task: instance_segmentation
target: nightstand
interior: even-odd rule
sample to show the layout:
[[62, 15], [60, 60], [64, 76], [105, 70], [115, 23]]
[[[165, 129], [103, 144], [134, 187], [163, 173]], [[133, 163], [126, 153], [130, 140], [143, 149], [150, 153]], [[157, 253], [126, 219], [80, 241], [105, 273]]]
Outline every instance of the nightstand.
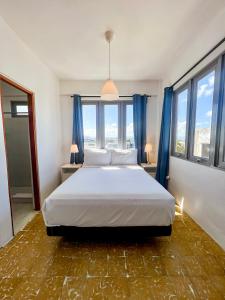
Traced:
[[150, 175], [155, 178], [156, 174], [157, 164], [155, 163], [147, 164], [149, 163], [141, 163], [141, 167]]
[[82, 164], [66, 164], [61, 167], [61, 182], [63, 182], [74, 173], [80, 168], [82, 167]]

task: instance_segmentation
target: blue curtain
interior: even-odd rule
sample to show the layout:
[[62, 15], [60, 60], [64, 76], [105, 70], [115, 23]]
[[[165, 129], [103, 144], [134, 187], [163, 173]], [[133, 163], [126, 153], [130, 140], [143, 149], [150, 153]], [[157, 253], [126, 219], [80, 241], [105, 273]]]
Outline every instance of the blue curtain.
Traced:
[[73, 123], [72, 142], [73, 144], [77, 144], [79, 152], [74, 155], [75, 154], [71, 153], [70, 162], [71, 163], [83, 163], [84, 157], [84, 145], [83, 126], [82, 107], [81, 100], [81, 96], [79, 95], [74, 95], [73, 102]]
[[133, 116], [134, 130], [134, 134], [135, 146], [138, 151], [137, 156], [137, 162], [139, 163], [146, 162], [146, 154], [144, 151], [145, 146], [146, 142], [146, 113], [147, 101], [147, 97], [148, 96], [144, 95], [135, 94], [134, 96], [133, 94]]
[[167, 188], [168, 184], [168, 181], [166, 177], [168, 176], [169, 168], [169, 159], [170, 143], [170, 139], [171, 117], [172, 102], [173, 94], [173, 89], [172, 87], [168, 87], [164, 89], [164, 100], [162, 114], [161, 128], [159, 145], [157, 166], [156, 179], [160, 184], [166, 188]]

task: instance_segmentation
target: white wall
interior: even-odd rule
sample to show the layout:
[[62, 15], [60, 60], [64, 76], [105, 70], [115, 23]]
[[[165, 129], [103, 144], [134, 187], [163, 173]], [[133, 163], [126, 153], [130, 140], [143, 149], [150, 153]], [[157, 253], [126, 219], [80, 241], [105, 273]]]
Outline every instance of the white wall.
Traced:
[[[147, 113], [147, 141], [152, 143], [154, 147], [150, 158], [153, 163], [157, 159], [157, 155], [159, 130], [161, 114], [161, 82], [156, 80], [145, 80], [143, 81], [116, 81], [116, 84], [119, 90], [120, 95], [132, 95], [136, 93], [153, 95], [155, 97], [149, 98], [148, 102]], [[72, 115], [73, 111], [72, 104], [72, 99], [69, 95], [75, 94], [75, 93], [83, 95], [99, 95], [104, 81], [84, 80], [65, 80], [60, 82], [61, 107], [62, 117], [62, 133], [63, 141], [62, 143], [63, 159], [65, 163], [68, 163], [69, 157], [71, 155], [69, 154], [72, 136]]]
[[200, 165], [173, 157], [170, 158], [170, 176], [171, 178], [169, 188], [179, 203], [183, 203], [184, 210], [220, 244], [225, 250], [225, 172], [220, 170]]
[[[178, 202], [183, 200], [184, 208], [193, 219], [204, 229], [225, 249], [225, 172], [212, 168], [195, 164], [178, 158], [171, 157], [170, 162], [170, 175], [171, 179], [169, 183], [170, 192], [175, 195]], [[192, 40], [189, 47], [180, 56], [176, 56], [176, 61], [170, 71], [165, 78], [166, 81], [172, 83], [220, 40], [225, 36], [225, 8], [204, 30], [198, 34], [198, 38]], [[223, 45], [212, 54], [187, 77], [183, 81], [183, 82], [215, 58], [220, 53], [225, 50], [225, 46]]]
[[[35, 95], [36, 127], [37, 131], [37, 147], [39, 167], [40, 185], [42, 199], [46, 196], [56, 187], [59, 182], [59, 169], [61, 162], [61, 124], [58, 80], [55, 76], [27, 47], [0, 17], [0, 38], [1, 42], [0, 53], [0, 72], [10, 78], [33, 91]], [[0, 246], [8, 241], [12, 235], [10, 210], [9, 206], [7, 174], [2, 123], [2, 117], [0, 113], [0, 200]]]

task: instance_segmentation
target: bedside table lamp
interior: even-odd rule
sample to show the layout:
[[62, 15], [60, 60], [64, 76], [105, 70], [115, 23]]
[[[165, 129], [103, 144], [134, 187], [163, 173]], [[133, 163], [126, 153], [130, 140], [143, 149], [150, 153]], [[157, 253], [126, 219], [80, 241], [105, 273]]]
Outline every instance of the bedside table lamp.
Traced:
[[70, 151], [72, 155], [73, 153], [73, 155], [74, 161], [73, 159], [74, 163], [75, 164], [76, 164], [75, 159], [75, 154], [79, 152], [77, 145], [78, 144], [72, 144], [71, 147]]
[[147, 163], [150, 164], [151, 164], [150, 161], [150, 153], [152, 150], [152, 145], [149, 143], [148, 142], [145, 146], [145, 150], [144, 150], [147, 154]]

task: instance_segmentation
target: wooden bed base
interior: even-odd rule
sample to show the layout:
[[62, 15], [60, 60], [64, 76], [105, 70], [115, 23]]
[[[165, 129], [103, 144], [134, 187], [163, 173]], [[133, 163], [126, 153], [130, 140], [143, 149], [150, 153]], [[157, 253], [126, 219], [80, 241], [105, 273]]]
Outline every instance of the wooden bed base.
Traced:
[[64, 236], [85, 237], [85, 238], [97, 236], [105, 237], [109, 238], [114, 237], [136, 237], [143, 236], [147, 237], [166, 236], [170, 236], [172, 231], [172, 225], [167, 226], [143, 226], [137, 227], [139, 226], [133, 227], [84, 227], [66, 226], [62, 226], [46, 227], [48, 236]]

